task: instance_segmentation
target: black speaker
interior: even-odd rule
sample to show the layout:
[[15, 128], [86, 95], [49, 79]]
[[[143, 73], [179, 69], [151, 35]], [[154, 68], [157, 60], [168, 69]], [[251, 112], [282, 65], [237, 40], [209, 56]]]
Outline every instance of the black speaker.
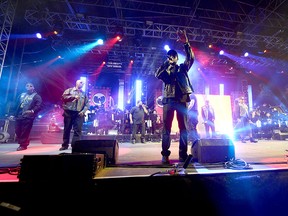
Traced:
[[104, 156], [102, 154], [102, 159], [99, 155], [91, 154], [86, 154], [80, 153], [78, 154], [70, 154], [48, 155], [24, 155], [21, 161], [21, 167], [18, 176], [20, 182], [33, 183], [43, 183], [41, 182], [55, 183], [61, 185], [65, 184], [65, 185], [69, 182], [74, 184], [75, 183], [91, 182], [95, 176], [102, 168], [101, 160], [104, 160]]
[[195, 158], [198, 162], [203, 163], [207, 163], [224, 162], [228, 161], [231, 159], [235, 158], [235, 149], [234, 144], [232, 140], [227, 138], [223, 138], [225, 139], [200, 139], [192, 149], [192, 154], [195, 161]]
[[118, 159], [119, 151], [119, 147], [118, 140], [116, 139], [100, 139], [96, 140], [77, 140], [72, 148], [72, 153], [93, 153], [104, 154], [106, 159], [106, 163], [105, 166], [114, 165], [117, 163]]

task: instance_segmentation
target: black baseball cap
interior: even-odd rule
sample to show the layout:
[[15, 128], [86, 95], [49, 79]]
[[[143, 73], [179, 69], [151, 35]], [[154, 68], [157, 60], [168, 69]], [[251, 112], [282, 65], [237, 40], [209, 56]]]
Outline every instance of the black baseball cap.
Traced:
[[169, 56], [178, 57], [178, 53], [174, 50], [170, 50], [167, 52], [167, 56]]

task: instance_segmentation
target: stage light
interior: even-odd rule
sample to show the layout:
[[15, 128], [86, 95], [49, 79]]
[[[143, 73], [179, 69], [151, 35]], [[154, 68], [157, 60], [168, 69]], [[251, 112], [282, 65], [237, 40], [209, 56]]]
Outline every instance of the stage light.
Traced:
[[219, 95], [223, 96], [224, 94], [224, 84], [219, 84]]
[[244, 54], [244, 57], [248, 57], [249, 55], [248, 51], [247, 53], [246, 51]]
[[103, 39], [98, 39], [97, 42], [98, 45], [103, 45], [104, 42]]
[[124, 81], [125, 80], [121, 79], [119, 81], [118, 97], [118, 108], [122, 110], [124, 110]]
[[42, 37], [41, 33], [36, 33], [36, 37], [39, 39], [42, 39]]
[[169, 45], [165, 45], [164, 48], [165, 51], [166, 49], [167, 53], [170, 49]]
[[142, 81], [140, 80], [136, 80], [135, 85], [136, 89], [135, 104], [137, 104], [137, 101], [141, 100], [142, 90]]
[[116, 38], [118, 41], [122, 41], [122, 37], [119, 35], [117, 35]]
[[220, 50], [219, 53], [220, 55], [224, 55], [224, 51], [222, 50]]

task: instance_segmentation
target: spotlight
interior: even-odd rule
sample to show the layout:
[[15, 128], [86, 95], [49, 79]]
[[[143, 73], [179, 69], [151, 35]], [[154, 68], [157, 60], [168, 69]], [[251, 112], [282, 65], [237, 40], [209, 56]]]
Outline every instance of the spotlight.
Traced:
[[165, 51], [166, 49], [167, 53], [170, 49], [169, 45], [165, 45], [164, 48]]
[[103, 39], [98, 39], [97, 42], [98, 45], [103, 45], [104, 42]]
[[119, 35], [117, 35], [116, 38], [118, 41], [122, 41], [122, 37]]
[[41, 33], [36, 33], [36, 37], [39, 39], [42, 39], [42, 37]]

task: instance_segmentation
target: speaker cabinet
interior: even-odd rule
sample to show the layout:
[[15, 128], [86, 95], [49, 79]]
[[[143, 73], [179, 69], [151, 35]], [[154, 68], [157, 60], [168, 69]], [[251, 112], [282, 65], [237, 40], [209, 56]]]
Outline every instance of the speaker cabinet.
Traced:
[[21, 167], [18, 176], [20, 182], [33, 183], [44, 183], [42, 182], [55, 183], [61, 185], [69, 183], [76, 183], [91, 182], [95, 176], [103, 168], [104, 160], [104, 155], [86, 154], [80, 153], [78, 154], [70, 154], [48, 155], [24, 155], [21, 161]]
[[235, 158], [235, 149], [234, 144], [231, 139], [225, 139], [227, 138], [223, 139], [202, 139], [197, 142], [194, 146], [191, 151], [192, 151], [193, 159], [201, 163], [207, 163], [224, 162], [228, 161], [231, 159]]
[[93, 153], [104, 154], [105, 156], [105, 166], [114, 165], [117, 163], [118, 159], [119, 151], [119, 147], [118, 140], [114, 139], [108, 140], [110, 139], [101, 139], [97, 140], [77, 140], [72, 148], [72, 153]]

